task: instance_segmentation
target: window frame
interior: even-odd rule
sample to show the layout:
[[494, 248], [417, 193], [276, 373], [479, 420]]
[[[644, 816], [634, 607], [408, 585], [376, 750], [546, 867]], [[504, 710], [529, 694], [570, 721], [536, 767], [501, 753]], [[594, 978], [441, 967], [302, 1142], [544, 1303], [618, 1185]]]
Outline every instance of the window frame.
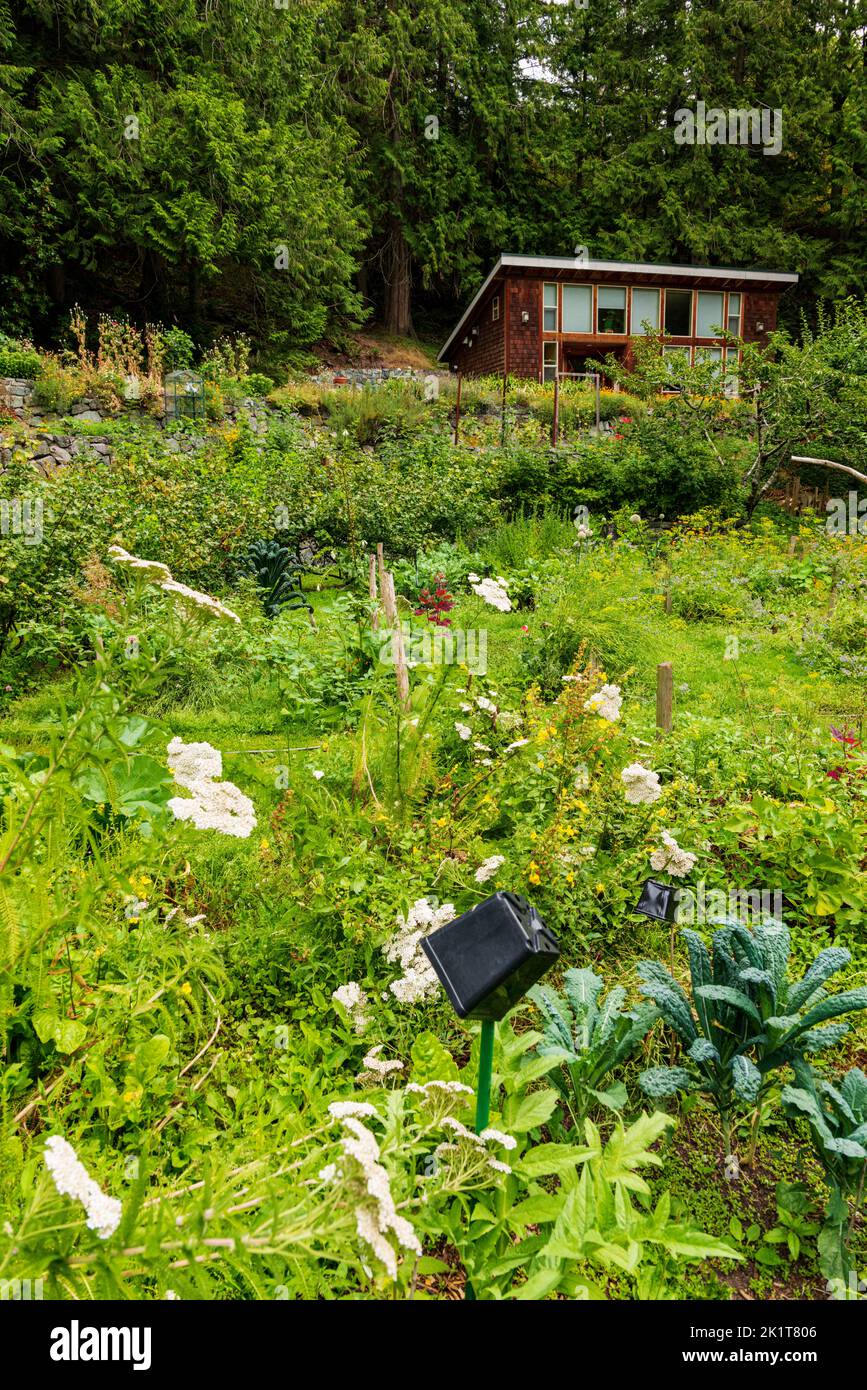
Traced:
[[492, 322], [498, 322], [500, 318], [500, 314], [501, 308], [499, 295], [494, 295], [491, 302], [492, 308]]
[[703, 295], [713, 295], [720, 298], [720, 313], [718, 321], [721, 333], [725, 331], [724, 326], [727, 320], [727, 309], [726, 292], [718, 290], [700, 290], [696, 292], [695, 313], [695, 337], [717, 342], [721, 340], [719, 334], [708, 332], [700, 332], [699, 327], [700, 302]]
[[[666, 287], [662, 315], [662, 330], [665, 337], [688, 338], [694, 337], [695, 309], [695, 289], [686, 289], [679, 287]], [[671, 293], [690, 295], [689, 327], [685, 333], [676, 333], [669, 330], [666, 322], [667, 316], [668, 298]]]
[[[729, 335], [739, 338], [742, 337], [742, 333], [744, 313], [744, 292], [727, 292], [726, 313], [726, 330]], [[738, 326], [736, 331], [731, 328], [731, 318], [732, 320], [731, 303], [732, 297], [738, 298], [738, 312], [736, 318]]]
[[[595, 336], [594, 328], [596, 300], [593, 283], [585, 283], [563, 282], [561, 287], [560, 298], [560, 331], [571, 336], [584, 337]], [[589, 291], [590, 300], [589, 313], [589, 326], [586, 330], [576, 329], [567, 329], [565, 325], [565, 313], [566, 293], [567, 289], [581, 289]]]
[[[543, 339], [542, 346], [542, 359], [541, 382], [552, 381], [559, 375], [559, 341], [557, 338], [549, 338]], [[551, 364], [545, 360], [549, 349], [554, 349], [554, 360]], [[546, 373], [549, 368], [553, 368], [554, 376], [547, 376]]]
[[[542, 281], [542, 331], [555, 333], [560, 331], [561, 314], [560, 305], [560, 287], [559, 282]], [[550, 287], [555, 290], [555, 305], [547, 305], [545, 291]], [[546, 314], [554, 312], [554, 327], [549, 327], [546, 320]]]
[[[628, 286], [615, 284], [599, 284], [595, 295], [594, 336], [613, 336], [624, 337], [628, 336], [629, 308], [629, 301]], [[600, 293], [604, 290], [613, 290], [623, 292], [623, 329], [619, 331], [611, 329], [602, 329], [599, 324], [600, 306]], [[604, 306], [610, 311], [614, 306]]]
[[634, 298], [636, 291], [640, 293], [655, 293], [657, 298], [656, 326], [652, 329], [652, 333], [659, 333], [661, 329], [662, 305], [662, 286], [629, 286], [629, 324], [630, 336], [649, 336], [642, 331], [641, 326], [642, 319], [639, 318], [637, 327], [635, 323]]

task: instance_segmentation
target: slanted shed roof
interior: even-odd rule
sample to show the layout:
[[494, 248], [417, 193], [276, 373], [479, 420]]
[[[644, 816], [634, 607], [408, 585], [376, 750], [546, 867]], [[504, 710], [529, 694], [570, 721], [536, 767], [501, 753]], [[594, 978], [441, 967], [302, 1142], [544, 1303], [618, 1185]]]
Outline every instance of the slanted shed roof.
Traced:
[[524, 271], [539, 278], [556, 279], [573, 278], [577, 275], [597, 281], [630, 279], [631, 283], [639, 284], [667, 279], [674, 285], [692, 285], [697, 280], [705, 280], [718, 287], [728, 289], [765, 289], [780, 292], [799, 281], [799, 274], [760, 269], [748, 270], [735, 268], [688, 265], [671, 265], [611, 260], [579, 259], [575, 257], [543, 257], [503, 253], [499, 258], [440, 351], [437, 360], [442, 360], [464, 329], [491, 285], [510, 271]]

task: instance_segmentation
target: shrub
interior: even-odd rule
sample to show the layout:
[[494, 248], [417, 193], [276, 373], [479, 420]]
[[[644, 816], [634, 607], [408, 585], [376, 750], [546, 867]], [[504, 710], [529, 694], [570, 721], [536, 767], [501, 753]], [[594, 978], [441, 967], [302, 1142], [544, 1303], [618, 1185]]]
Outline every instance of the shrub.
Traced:
[[37, 378], [40, 372], [42, 360], [38, 352], [32, 349], [19, 348], [14, 345], [2, 345], [0, 349], [0, 377], [5, 377], [28, 380]]

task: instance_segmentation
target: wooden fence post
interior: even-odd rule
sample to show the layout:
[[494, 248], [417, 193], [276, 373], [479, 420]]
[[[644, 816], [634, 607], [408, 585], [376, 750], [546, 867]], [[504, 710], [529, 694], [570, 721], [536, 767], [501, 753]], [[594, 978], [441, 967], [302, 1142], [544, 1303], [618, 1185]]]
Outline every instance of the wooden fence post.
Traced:
[[457, 446], [459, 442], [460, 420], [461, 401], [462, 391], [462, 373], [459, 368], [457, 375], [457, 385], [455, 415], [454, 444]]
[[401, 704], [405, 711], [410, 707], [408, 671], [403, 634], [400, 627], [393, 573], [386, 571], [382, 587], [386, 619], [391, 630], [397, 687]]
[[369, 572], [369, 596], [373, 607], [371, 623], [373, 632], [377, 630], [379, 625], [379, 614], [376, 606], [378, 601], [377, 580], [377, 565], [376, 556], [372, 553], [368, 556]]
[[672, 727], [673, 695], [673, 666], [670, 661], [657, 665], [656, 719], [657, 730], [662, 733], [670, 732]]
[[556, 446], [558, 442], [559, 426], [559, 372], [555, 375], [554, 382], [553, 405], [552, 434], [551, 439], [552, 446]]

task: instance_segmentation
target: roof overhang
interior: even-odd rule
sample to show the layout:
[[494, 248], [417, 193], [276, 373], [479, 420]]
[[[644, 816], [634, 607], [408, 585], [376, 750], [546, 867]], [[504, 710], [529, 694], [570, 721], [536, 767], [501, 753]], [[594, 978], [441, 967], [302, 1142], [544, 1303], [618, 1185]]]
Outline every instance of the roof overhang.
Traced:
[[578, 272], [595, 280], [627, 278], [636, 284], [666, 278], [674, 284], [704, 280], [717, 284], [722, 288], [742, 288], [764, 289], [781, 293], [800, 279], [797, 273], [688, 265], [673, 265], [606, 260], [580, 259], [573, 257], [538, 257], [516, 254], [502, 254], [468, 306], [438, 355], [437, 360], [442, 361], [474, 314], [492, 284], [510, 270], [523, 271], [539, 278], [562, 279], [567, 272], [573, 276]]

